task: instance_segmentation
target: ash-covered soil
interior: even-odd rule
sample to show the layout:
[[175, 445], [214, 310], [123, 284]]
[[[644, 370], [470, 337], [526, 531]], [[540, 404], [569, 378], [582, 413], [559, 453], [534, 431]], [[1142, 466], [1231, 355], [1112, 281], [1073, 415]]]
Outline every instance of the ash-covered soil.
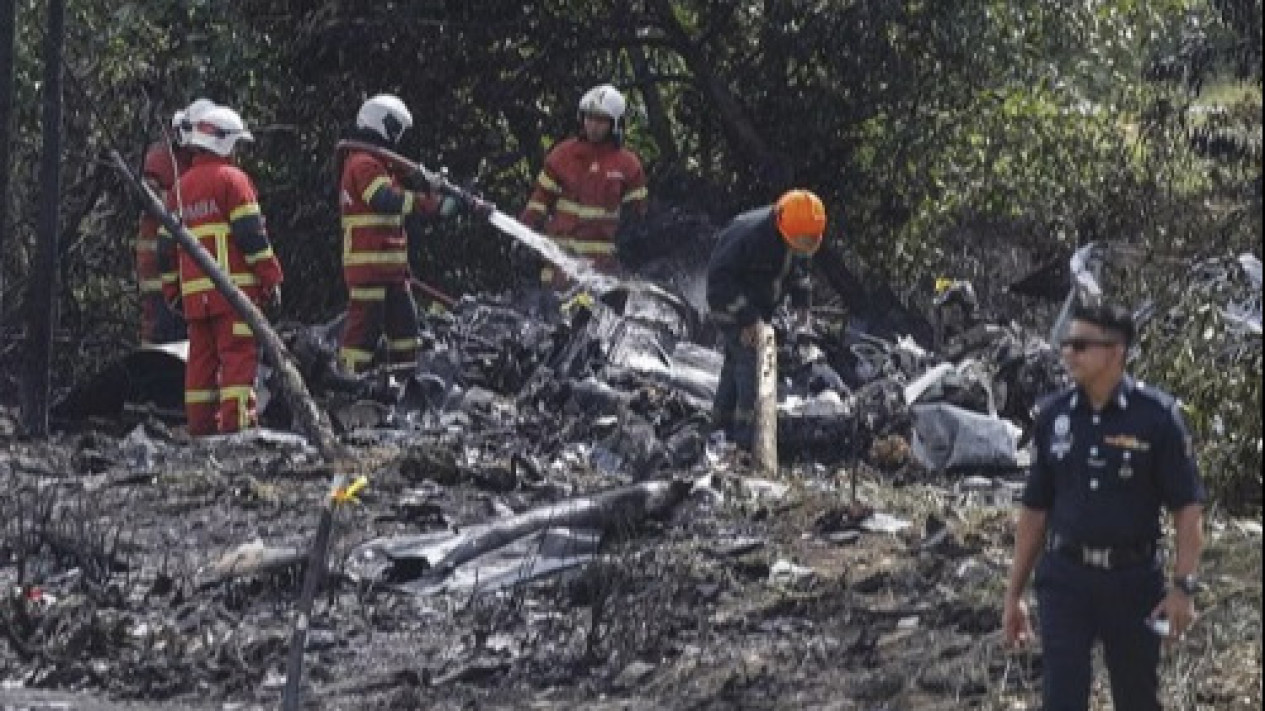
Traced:
[[[607, 533], [597, 559], [578, 569], [497, 593], [413, 595], [351, 579], [342, 566], [355, 545], [377, 537], [454, 529], [627, 483], [567, 457], [529, 477], [516, 466], [466, 468], [460, 446], [437, 439], [351, 437], [355, 471], [372, 479], [360, 502], [339, 510], [329, 579], [317, 601], [306, 653], [303, 707], [314, 709], [1037, 709], [1041, 652], [1010, 653], [999, 645], [1000, 598], [1009, 557], [1012, 494], [1022, 475], [930, 477], [907, 466], [884, 472], [860, 463], [832, 468], [804, 464], [762, 481], [725, 453], [712, 453], [680, 479], [711, 478], [663, 518]], [[0, 709], [246, 709], [278, 707], [302, 570], [294, 566], [215, 581], [211, 564], [246, 542], [307, 550], [333, 472], [295, 438], [251, 435], [194, 443], [152, 421], [140, 431], [88, 430], [57, 435], [46, 443], [0, 438], [0, 638]], [[1163, 662], [1171, 709], [1249, 709], [1261, 705], [1261, 552], [1259, 522], [1226, 521], [1212, 512], [1206, 570], [1211, 589], [1196, 630]], [[1105, 679], [1095, 689], [1095, 709], [1108, 707]]]

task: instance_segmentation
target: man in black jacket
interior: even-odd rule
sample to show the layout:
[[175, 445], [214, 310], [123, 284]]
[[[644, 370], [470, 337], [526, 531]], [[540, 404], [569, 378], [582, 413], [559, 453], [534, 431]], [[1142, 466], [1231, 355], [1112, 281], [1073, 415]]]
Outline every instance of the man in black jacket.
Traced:
[[820, 199], [811, 191], [796, 189], [783, 194], [775, 204], [748, 211], [736, 217], [721, 232], [708, 266], [707, 296], [711, 318], [719, 327], [723, 340], [725, 357], [713, 404], [713, 427], [724, 432], [738, 447], [749, 451], [752, 445], [752, 424], [755, 399], [756, 359], [755, 346], [760, 323], [770, 321], [777, 305], [788, 291], [802, 325], [808, 326], [810, 300], [809, 261], [822, 242], [826, 221], [825, 209]]

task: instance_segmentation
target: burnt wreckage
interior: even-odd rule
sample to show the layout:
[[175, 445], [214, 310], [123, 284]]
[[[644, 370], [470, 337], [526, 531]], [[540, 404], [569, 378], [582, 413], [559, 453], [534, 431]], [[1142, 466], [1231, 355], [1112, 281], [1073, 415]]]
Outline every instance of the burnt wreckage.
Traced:
[[[381, 369], [358, 379], [341, 373], [334, 365], [340, 321], [314, 326], [283, 322], [278, 326], [309, 387], [341, 434], [362, 440], [426, 435], [458, 439], [533, 468], [545, 468], [564, 455], [626, 480], [647, 479], [662, 471], [689, 469], [702, 461], [708, 445], [710, 404], [722, 360], [704, 310], [703, 275], [713, 233], [701, 218], [672, 213], [658, 217], [658, 234], [677, 235], [674, 241], [658, 240], [657, 258], [636, 260], [642, 280], [620, 282], [602, 293], [473, 295], [456, 300], [446, 312], [422, 314], [423, 352], [414, 368]], [[932, 321], [910, 310], [885, 286], [867, 287], [828, 249], [816, 261], [818, 289], [832, 292], [844, 309], [823, 307], [818, 333], [792, 333], [790, 320], [779, 320], [778, 445], [780, 460], [831, 463], [868, 455], [874, 441], [896, 434], [912, 443], [914, 455], [929, 470], [974, 466], [1015, 466], [1034, 400], [1060, 383], [1056, 352], [1011, 324], [990, 323], [974, 312], [952, 319], [947, 332], [938, 308]], [[135, 350], [65, 397], [52, 411], [61, 420], [128, 417], [140, 412], [180, 420], [183, 343]], [[290, 417], [281, 398], [270, 398], [269, 369], [260, 367], [260, 421], [269, 428], [288, 429]]]

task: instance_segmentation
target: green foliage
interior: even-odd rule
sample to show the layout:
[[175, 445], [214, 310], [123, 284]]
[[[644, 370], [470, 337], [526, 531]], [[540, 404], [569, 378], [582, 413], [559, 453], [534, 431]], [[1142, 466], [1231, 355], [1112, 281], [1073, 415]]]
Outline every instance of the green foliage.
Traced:
[[[875, 0], [724, 3], [711, 0], [533, 0], [523, 3], [145, 0], [69, 0], [67, 115], [63, 328], [83, 341], [117, 346], [135, 334], [129, 247], [137, 209], [100, 159], [113, 146], [138, 165], [145, 143], [159, 139], [172, 111], [200, 95], [237, 107], [258, 139], [240, 158], [256, 180], [271, 236], [288, 273], [286, 315], [310, 322], [333, 317], [343, 307], [333, 147], [363, 99], [377, 92], [396, 92], [412, 107], [416, 124], [400, 149], [477, 187], [508, 213], [520, 210], [548, 147], [575, 130], [575, 102], [587, 87], [610, 80], [630, 96], [628, 143], [645, 158], [655, 202], [704, 210], [717, 223], [796, 184], [813, 188], [827, 200], [832, 243], [916, 303], [935, 276], [962, 269], [964, 235], [991, 235], [992, 248], [1022, 250], [1035, 260], [1092, 240], [1122, 240], [1170, 258], [1195, 259], [1260, 248], [1260, 0], [1113, 0], [1091, 3], [987, 0], [967, 3]], [[43, 2], [19, 2], [15, 159], [15, 230], [2, 253], [4, 323], [15, 322], [33, 243]], [[506, 239], [460, 220], [428, 227], [417, 249], [418, 276], [452, 293], [504, 288], [511, 279]], [[1199, 96], [1211, 78], [1245, 81], [1230, 105]], [[1183, 280], [1159, 268], [1130, 294]], [[1159, 379], [1193, 387], [1193, 372], [1156, 373]]]
[[1254, 303], [1259, 314], [1261, 293], [1252, 289], [1238, 264], [1231, 258], [1205, 260], [1177, 279], [1171, 270], [1160, 270], [1168, 279], [1150, 282], [1150, 297], [1157, 317], [1142, 332], [1138, 371], [1145, 379], [1154, 380], [1182, 396], [1184, 412], [1198, 444], [1200, 468], [1218, 503], [1235, 513], [1248, 513], [1260, 508], [1262, 489], [1262, 424], [1261, 403], [1262, 343], [1260, 334], [1245, 333], [1224, 315], [1226, 305]]

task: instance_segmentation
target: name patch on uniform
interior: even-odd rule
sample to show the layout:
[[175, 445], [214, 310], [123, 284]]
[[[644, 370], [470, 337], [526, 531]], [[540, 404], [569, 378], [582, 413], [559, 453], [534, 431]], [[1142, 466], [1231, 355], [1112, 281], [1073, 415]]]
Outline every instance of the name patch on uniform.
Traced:
[[1051, 455], [1058, 459], [1065, 458], [1072, 448], [1073, 439], [1071, 432], [1069, 416], [1065, 413], [1059, 415], [1055, 420], [1053, 424], [1053, 435], [1050, 446], [1050, 451]]
[[1150, 448], [1150, 443], [1131, 435], [1111, 435], [1103, 438], [1105, 444], [1127, 450], [1138, 451], [1148, 451]]
[[207, 217], [220, 214], [218, 206], [214, 201], [208, 200], [202, 200], [190, 205], [185, 206], [181, 213], [184, 220], [191, 222], [201, 220]]

